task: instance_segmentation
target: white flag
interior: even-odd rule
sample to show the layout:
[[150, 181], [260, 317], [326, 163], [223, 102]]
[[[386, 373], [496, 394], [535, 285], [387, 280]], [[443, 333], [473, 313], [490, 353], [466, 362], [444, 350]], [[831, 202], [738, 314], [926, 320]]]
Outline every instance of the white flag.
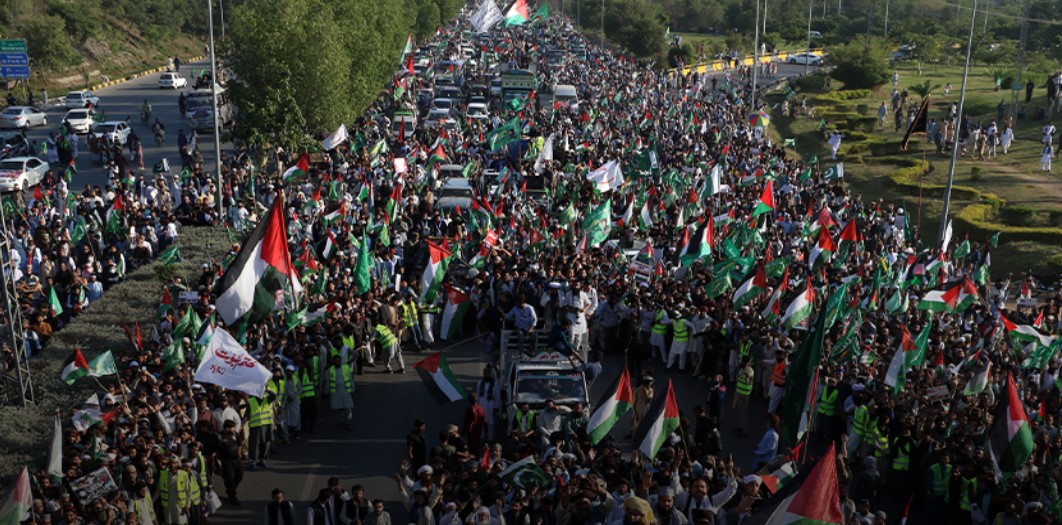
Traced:
[[502, 20], [504, 16], [493, 0], [483, 0], [469, 19], [471, 25], [475, 28], [476, 32], [482, 33], [487, 31], [493, 26]]
[[259, 363], [226, 331], [220, 328], [216, 329], [204, 354], [203, 359], [194, 376], [195, 381], [217, 385], [227, 389], [241, 391], [256, 397], [262, 397], [271, 374], [268, 369]]
[[553, 160], [553, 141], [554, 135], [551, 134], [546, 140], [542, 149], [539, 154], [534, 166], [535, 172], [540, 175], [545, 170], [545, 163]]
[[62, 464], [63, 460], [62, 449], [63, 439], [62, 424], [58, 411], [55, 416], [53, 430], [52, 440], [50, 449], [47, 473], [54, 479], [63, 479], [63, 474]]
[[944, 232], [942, 244], [942, 252], [946, 253], [952, 238], [953, 233], [952, 222], [953, 221], [949, 220]]
[[617, 160], [613, 160], [603, 165], [589, 174], [587, 179], [596, 183], [597, 189], [602, 193], [610, 191], [619, 187], [625, 182]]
[[709, 182], [711, 189], [710, 195], [714, 195], [720, 193], [722, 190], [721, 176], [722, 178], [722, 170], [721, 165], [717, 164], [713, 166], [709, 176]]
[[348, 140], [349, 136], [345, 124], [341, 124], [336, 132], [326, 137], [322, 142], [323, 150], [328, 151], [333, 150], [339, 145]]

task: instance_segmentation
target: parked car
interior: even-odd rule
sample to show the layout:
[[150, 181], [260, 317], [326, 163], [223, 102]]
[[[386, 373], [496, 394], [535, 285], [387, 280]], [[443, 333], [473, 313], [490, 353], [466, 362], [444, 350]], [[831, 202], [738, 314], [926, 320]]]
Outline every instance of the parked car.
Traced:
[[96, 112], [90, 109], [73, 109], [68, 111], [64, 118], [64, 122], [68, 122], [72, 131], [78, 134], [87, 134], [96, 122]]
[[801, 52], [799, 53], [791, 54], [786, 58], [787, 63], [794, 64], [821, 65], [823, 60], [821, 56], [808, 52]]
[[84, 108], [90, 103], [94, 106], [98, 106], [100, 101], [99, 97], [89, 91], [82, 90], [80, 91], [72, 91], [67, 94], [64, 99], [64, 105], [68, 108]]
[[35, 107], [27, 106], [10, 106], [0, 113], [0, 127], [9, 128], [23, 129], [36, 126], [43, 126], [47, 125], [47, 117], [45, 113]]
[[95, 125], [92, 129], [92, 135], [98, 140], [105, 138], [113, 143], [117, 143], [124, 146], [128, 139], [131, 130], [125, 121], [107, 121]]
[[21, 131], [9, 132], [0, 133], [0, 159], [15, 157], [25, 156], [30, 154], [30, 148], [29, 143]]
[[23, 156], [8, 158], [0, 161], [0, 191], [4, 192], [13, 191], [20, 191], [35, 186], [41, 182], [49, 168], [47, 163], [35, 157]]
[[186, 78], [175, 72], [165, 72], [160, 76], [159, 83], [159, 87], [162, 89], [180, 89], [188, 86], [188, 82]]

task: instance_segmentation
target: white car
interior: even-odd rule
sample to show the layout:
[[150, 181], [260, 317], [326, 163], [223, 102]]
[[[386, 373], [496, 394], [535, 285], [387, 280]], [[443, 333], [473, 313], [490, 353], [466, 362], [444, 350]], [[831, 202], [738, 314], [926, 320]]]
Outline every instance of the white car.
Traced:
[[64, 105], [68, 108], [84, 108], [90, 103], [94, 106], [99, 106], [99, 97], [89, 91], [81, 91], [72, 91], [67, 94], [64, 99]]
[[786, 60], [787, 63], [794, 64], [820, 65], [822, 62], [822, 57], [813, 53], [806, 52], [802, 52], [789, 55]]
[[160, 89], [174, 89], [174, 90], [187, 87], [188, 83], [186, 78], [175, 72], [163, 72], [159, 79], [159, 85]]
[[125, 121], [109, 121], [96, 124], [92, 129], [92, 135], [97, 139], [107, 138], [111, 143], [117, 143], [124, 146], [128, 139], [131, 130]]
[[478, 103], [470, 103], [466, 109], [466, 117], [470, 119], [479, 120], [483, 120], [485, 121], [489, 119], [489, 112], [486, 104], [477, 102]]
[[90, 109], [72, 109], [67, 112], [64, 118], [64, 122], [68, 122], [72, 131], [77, 134], [87, 134], [95, 123], [95, 112]]
[[0, 127], [9, 128], [23, 129], [35, 126], [43, 126], [47, 125], [47, 118], [45, 113], [34, 107], [26, 106], [10, 106], [0, 113]]
[[443, 109], [432, 109], [429, 113], [424, 121], [424, 125], [426, 129], [452, 124], [455, 122], [451, 110]]
[[0, 162], [0, 191], [6, 192], [11, 191], [20, 191], [35, 186], [41, 182], [49, 168], [47, 163], [35, 157], [24, 156], [5, 159]]

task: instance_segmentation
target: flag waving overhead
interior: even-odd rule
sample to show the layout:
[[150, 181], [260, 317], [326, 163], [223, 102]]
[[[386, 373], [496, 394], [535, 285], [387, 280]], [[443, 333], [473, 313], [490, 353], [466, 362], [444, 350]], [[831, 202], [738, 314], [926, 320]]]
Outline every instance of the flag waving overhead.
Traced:
[[269, 314], [277, 305], [277, 292], [290, 285], [298, 295], [302, 288], [291, 262], [287, 238], [284, 200], [281, 196], [276, 199], [264, 220], [255, 227], [226, 271], [220, 282], [220, 293], [215, 303], [218, 312], [227, 325], [233, 325], [242, 320], [258, 320]]
[[471, 306], [472, 302], [468, 294], [454, 286], [444, 283], [443, 286], [445, 290], [447, 301], [443, 311], [440, 331], [441, 339], [447, 341], [455, 341], [459, 332], [465, 315]]
[[466, 398], [468, 394], [451, 370], [441, 352], [437, 352], [416, 363], [412, 366], [420, 373], [422, 379], [432, 395], [441, 405]]
[[814, 304], [816, 293], [809, 280], [808, 284], [805, 291], [796, 297], [787, 309], [781, 321], [784, 326], [789, 329], [807, 329], [810, 323], [810, 318], [814, 308]]
[[0, 509], [0, 525], [17, 525], [25, 521], [29, 512], [33, 505], [33, 498], [30, 478], [27, 467], [23, 467], [14, 483], [11, 487]]
[[997, 477], [1011, 474], [1021, 469], [1034, 450], [1034, 441], [1028, 419], [1020, 398], [1012, 375], [1008, 372], [1006, 391], [998, 403], [988, 440], [988, 448]]
[[844, 518], [840, 503], [839, 483], [837, 475], [835, 445], [831, 443], [825, 453], [806, 474], [802, 473], [788, 483], [769, 499], [763, 502], [746, 523], [746, 525], [824, 525], [843, 524]]
[[260, 397], [264, 394], [267, 382], [272, 376], [269, 370], [248, 354], [246, 350], [225, 330], [219, 328], [214, 331], [209, 344], [203, 353], [202, 360], [194, 376], [194, 381], [218, 385], [226, 389], [240, 391], [252, 396]]
[[81, 352], [80, 348], [76, 348], [69, 358], [65, 361], [61, 370], [60, 379], [64, 381], [67, 385], [72, 385], [78, 378], [88, 376], [90, 372], [90, 368], [88, 363]]
[[505, 14], [504, 25], [505, 27], [520, 25], [527, 22], [530, 18], [526, 0], [516, 0], [516, 1]]
[[608, 192], [619, 187], [625, 182], [618, 161], [612, 160], [587, 175], [587, 179], [595, 183], [597, 190], [603, 193]]
[[773, 181], [767, 180], [759, 201], [753, 211], [753, 217], [759, 216], [759, 215], [773, 211], [775, 208], [775, 203], [773, 195]]
[[441, 246], [427, 240], [429, 250], [429, 263], [422, 274], [420, 285], [421, 285], [421, 300], [422, 304], [429, 305], [435, 302], [453, 254]]
[[641, 421], [633, 436], [633, 444], [650, 459], [654, 459], [659, 450], [667, 441], [670, 434], [680, 427], [679, 412], [672, 384], [669, 379], [665, 396], [656, 397]]
[[887, 372], [884, 383], [893, 388], [894, 392], [902, 391], [905, 379], [906, 371], [909, 366], [909, 362], [916, 354], [917, 347], [909, 332], [906, 327], [901, 325], [902, 330], [900, 345], [894, 355]]
[[630, 378], [628, 370], [625, 368], [613, 387], [606, 390], [606, 395], [598, 404], [589, 421], [587, 429], [592, 444], [596, 445], [610, 432], [620, 418], [633, 407], [633, 396]]

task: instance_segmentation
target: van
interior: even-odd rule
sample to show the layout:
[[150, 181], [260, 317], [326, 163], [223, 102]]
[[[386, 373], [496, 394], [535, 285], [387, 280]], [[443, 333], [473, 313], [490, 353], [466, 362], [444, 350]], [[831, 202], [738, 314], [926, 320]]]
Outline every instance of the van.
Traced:
[[[438, 193], [438, 197], [435, 203], [435, 209], [447, 215], [459, 207], [465, 210], [470, 210], [474, 196], [474, 192], [469, 180], [459, 176], [444, 178]], [[462, 167], [458, 165], [445, 165], [440, 167], [440, 174], [444, 172], [448, 173], [454, 173], [454, 169], [459, 174]]]
[[571, 85], [557, 85], [554, 90], [554, 107], [569, 107], [578, 108], [578, 95], [575, 86]]
[[397, 136], [404, 130], [405, 133], [410, 134], [414, 132], [417, 128], [417, 120], [416, 115], [413, 111], [405, 110], [395, 111], [394, 117], [391, 124], [392, 128], [392, 133]]

